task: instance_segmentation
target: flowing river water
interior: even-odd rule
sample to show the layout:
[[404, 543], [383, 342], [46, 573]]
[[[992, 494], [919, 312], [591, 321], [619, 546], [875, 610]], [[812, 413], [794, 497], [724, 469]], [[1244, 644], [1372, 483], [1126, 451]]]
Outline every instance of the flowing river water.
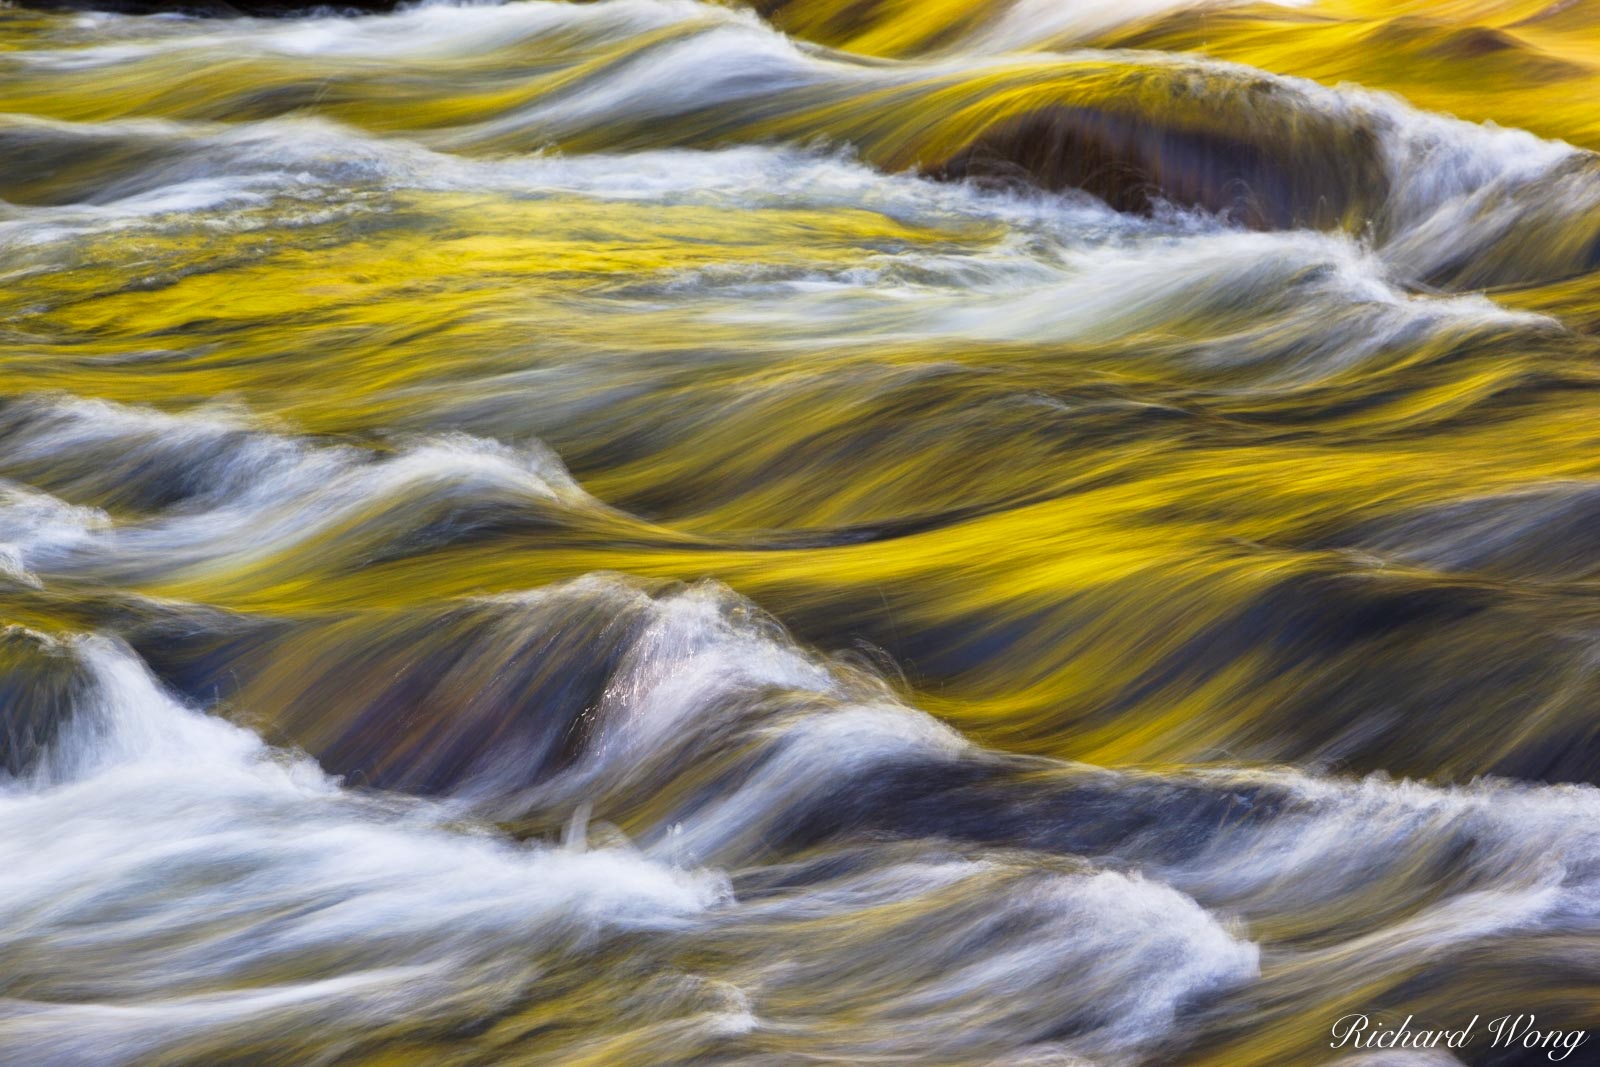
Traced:
[[1329, 1050], [1330, 1025], [1356, 1011], [1437, 1028], [1521, 1012], [1576, 1032], [1600, 1019], [1600, 156], [1600, 5], [1590, 2], [1252, 4], [770, 0], [754, 8], [680, 0], [529, 1], [273, 20], [0, 10], [0, 1063], [26, 1065], [920, 1064], [1428, 1067], [1548, 1062], [1525, 1049]]

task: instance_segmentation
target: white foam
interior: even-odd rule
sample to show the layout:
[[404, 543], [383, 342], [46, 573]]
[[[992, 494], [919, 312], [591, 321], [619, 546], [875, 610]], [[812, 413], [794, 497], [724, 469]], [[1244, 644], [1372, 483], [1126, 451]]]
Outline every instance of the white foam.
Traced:
[[10, 461], [82, 463], [86, 454], [109, 466], [146, 463], [156, 473], [143, 476], [172, 479], [180, 468], [190, 493], [180, 506], [111, 524], [100, 511], [44, 508], [31, 490], [11, 512], [18, 563], [44, 575], [92, 571], [99, 574], [180, 573], [206, 568], [243, 566], [311, 539], [343, 533], [353, 538], [349, 550], [372, 552], [399, 541], [418, 523], [464, 506], [603, 508], [579, 488], [552, 451], [535, 441], [517, 448], [461, 434], [416, 439], [387, 456], [345, 446], [319, 444], [271, 431], [239, 409], [225, 405], [178, 414], [102, 402], [52, 398], [32, 402], [33, 420], [7, 440]]
[[823, 84], [835, 85], [863, 75], [858, 68], [808, 55], [787, 38], [760, 27], [736, 24], [714, 26], [681, 39], [654, 45], [618, 61], [547, 98], [536, 99], [509, 114], [474, 125], [442, 140], [445, 145], [524, 147], [612, 122], [660, 119]]
[[[900, 859], [768, 902], [754, 901], [741, 908], [742, 917], [794, 926], [798, 933], [779, 947], [788, 963], [774, 981], [810, 982], [811, 995], [857, 1019], [856, 1056], [914, 1056], [928, 1062], [952, 1062], [1010, 1049], [1023, 1062], [1049, 1052], [1043, 1062], [1133, 1063], [1171, 1033], [1180, 1009], [1247, 984], [1259, 975], [1259, 948], [1180, 893], [1135, 875], [1093, 869], [1051, 873], [1012, 866], [1002, 860], [934, 860], [911, 862]], [[852, 965], [833, 971], [828, 966], [836, 953], [848, 955]], [[1072, 1036], [1041, 1041], [1074, 1023]]]
[[[526, 66], [535, 76], [569, 70], [571, 78], [552, 78], [542, 93], [466, 119], [455, 128], [413, 131], [436, 147], [528, 151], [560, 136], [696, 112], [716, 117], [782, 99], [817, 101], [915, 83], [933, 91], [984, 70], [1025, 61], [996, 59], [969, 40], [959, 53], [917, 62], [883, 63], [796, 43], [742, 10], [681, 0], [608, 0], [585, 5], [533, 0], [500, 6], [424, 7], [368, 18], [154, 24], [161, 20], [111, 20], [105, 25], [144, 39], [80, 48], [21, 52], [18, 63], [52, 65], [156, 62], [180, 54], [205, 62], [259, 54], [310, 84], [338, 71], [360, 72], [373, 63], [391, 64], [413, 81], [457, 88], [464, 77], [500, 87], [497, 73]], [[1277, 105], [1333, 116], [1376, 131], [1389, 187], [1387, 203], [1373, 207], [1381, 250], [1405, 278], [1419, 278], [1516, 236], [1519, 227], [1587, 217], [1600, 205], [1600, 173], [1574, 164], [1588, 155], [1527, 133], [1420, 112], [1391, 95], [1344, 86], [1336, 88], [1195, 56], [1081, 52], [1062, 57], [1067, 62], [1120, 63], [1272, 86]], [[1019, 43], [1014, 34], [1071, 39], [1101, 25], [1187, 4], [1185, 0], [1047, 0], [1019, 0], [976, 40], [1001, 49]], [[225, 180], [207, 187], [203, 168], [182, 178], [191, 187], [152, 199], [146, 207], [176, 210], [206, 201], [243, 203], [264, 193], [256, 184]]]
[[1113, 343], [1141, 336], [1163, 346], [1176, 337], [1199, 366], [1256, 366], [1264, 375], [1252, 385], [1311, 381], [1352, 368], [1385, 351], [1426, 335], [1467, 337], [1477, 331], [1519, 330], [1535, 334], [1559, 334], [1561, 326], [1546, 316], [1504, 309], [1482, 296], [1416, 296], [1402, 291], [1387, 261], [1346, 237], [1309, 232], [1253, 233], [1224, 231], [1148, 238], [1144, 241], [1056, 245], [1048, 256], [1001, 246], [984, 254], [953, 257], [900, 255], [865, 277], [851, 272], [726, 287], [730, 295], [763, 296], [709, 310], [718, 321], [762, 326], [794, 339], [913, 340], [944, 336], [987, 341]]
[[[422, 802], [370, 799], [343, 792], [305, 759], [274, 752], [244, 730], [173, 703], [126, 650], [104, 639], [85, 639], [76, 648], [95, 681], [94, 696], [71, 720], [44, 773], [28, 790], [0, 793], [0, 947], [9, 967], [31, 966], [30, 999], [0, 1006], [0, 1054], [17, 1061], [131, 1063], [209, 1036], [247, 1043], [293, 1029], [299, 1037], [448, 1015], [495, 974], [508, 993], [537, 974], [539, 951], [582, 946], [604, 931], [671, 928], [728, 899], [727, 884], [716, 875], [669, 869], [617, 848], [580, 853], [511, 844], [492, 836], [445, 828], [455, 813]], [[311, 972], [315, 977], [260, 985], [257, 978], [286, 970]]]
[[554, 37], [553, 47], [574, 48], [622, 39], [684, 22], [756, 24], [752, 16], [736, 9], [686, 0], [603, 0], [582, 4], [529, 0], [515, 3], [418, 5], [360, 19], [334, 15], [296, 19], [182, 20], [103, 18], [97, 34], [114, 39], [111, 43], [59, 49], [29, 50], [16, 58], [31, 66], [66, 71], [108, 67], [174, 56], [214, 54], [272, 56], [311, 61], [378, 61], [411, 62], [474, 58], [497, 52], [514, 52], [518, 46]]
[[[1271, 913], [1309, 913], [1381, 883], [1395, 886], [1396, 899], [1406, 899], [1399, 885], [1417, 874], [1416, 854], [1457, 842], [1452, 878], [1470, 888], [1416, 910], [1364, 939], [1349, 939], [1342, 948], [1398, 961], [1456, 944], [1476, 942], [1495, 935], [1564, 925], [1600, 931], [1600, 835], [1591, 830], [1600, 818], [1600, 789], [1588, 786], [1540, 786], [1488, 780], [1467, 786], [1441, 787], [1377, 776], [1353, 782], [1286, 771], [1250, 773], [1249, 780], [1288, 792], [1304, 803], [1259, 824], [1247, 820], [1233, 831], [1217, 834], [1200, 857], [1154, 871], [1201, 900]], [[1237, 772], [1210, 775], [1221, 789]]]
[[51, 495], [0, 479], [0, 573], [31, 586], [39, 587], [42, 583], [30, 569], [36, 557], [57, 558], [79, 551], [96, 536], [110, 529], [112, 520], [100, 509], [73, 506]]

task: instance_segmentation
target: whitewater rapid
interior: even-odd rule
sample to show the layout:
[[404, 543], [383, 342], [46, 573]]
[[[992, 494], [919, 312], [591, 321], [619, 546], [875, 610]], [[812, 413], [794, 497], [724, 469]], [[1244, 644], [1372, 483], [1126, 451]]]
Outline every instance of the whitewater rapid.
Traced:
[[[8, 998], [0, 1020], [0, 1046], [16, 1061], [136, 1063], [176, 1054], [190, 1060], [268, 1046], [276, 1056], [464, 1025], [487, 1014], [511, 1017], [593, 968], [618, 991], [608, 954], [640, 938], [665, 969], [637, 997], [665, 981], [677, 991], [647, 1005], [608, 1004], [602, 1023], [681, 1051], [772, 1028], [854, 1056], [878, 1047], [942, 1058], [995, 1056], [1021, 1045], [1096, 1062], [1135, 1062], [1176, 1036], [1180, 1015], [1247, 989], [1267, 972], [1300, 988], [1331, 966], [1353, 984], [1401, 980], [1420, 956], [1446, 960], [1489, 937], [1593, 934], [1600, 919], [1600, 841], [1589, 830], [1600, 804], [1592, 788], [1439, 790], [1378, 780], [1346, 784], [1281, 773], [1212, 773], [1169, 782], [1066, 767], [1007, 767], [881, 693], [870, 705], [824, 665], [726, 615], [708, 590], [660, 600], [611, 681], [587, 755], [516, 801], [572, 816], [564, 844], [514, 844], [474, 815], [474, 802], [416, 800], [348, 788], [304, 758], [172, 698], [121, 643], [7, 635], [79, 664], [83, 687], [50, 749], [0, 796]], [[719, 735], [757, 762], [736, 792], [672, 813], [638, 844], [583, 826], [592, 804], [658, 776], [705, 773], [675, 752]], [[870, 851], [836, 842], [834, 859], [743, 866], [791, 832], [853, 815], [884, 827]], [[883, 1023], [833, 1038], [759, 1007], [797, 997], [846, 1000]], [[1340, 915], [1339, 941], [1263, 952], [1245, 933], [1252, 925], [1300, 925]], [[1200, 836], [1149, 820], [1152, 808], [1227, 812]], [[863, 807], [861, 785], [900, 778], [904, 795]], [[787, 712], [729, 698], [762, 691], [791, 693]], [[938, 766], [971, 767], [969, 787], [938, 790]], [[637, 597], [605, 583], [539, 595]], [[938, 826], [945, 843], [905, 847]]]
[[[1424, 1017], [1567, 1011], [1600, 983], [1600, 771], [1591, 712], [1600, 694], [1596, 350], [1582, 299], [1600, 260], [1600, 166], [1587, 148], [1198, 55], [1095, 46], [1111, 30], [1196, 6], [1022, 3], [909, 59], [852, 53], [784, 34], [751, 10], [682, 0], [525, 1], [264, 21], [0, 11], [0, 1004], [0, 1060], [15, 1064], [796, 1063], [1256, 1065], [1325, 1062], [1328, 1026], [1355, 1010]], [[1338, 1063], [1458, 1063], [1435, 1050]]]

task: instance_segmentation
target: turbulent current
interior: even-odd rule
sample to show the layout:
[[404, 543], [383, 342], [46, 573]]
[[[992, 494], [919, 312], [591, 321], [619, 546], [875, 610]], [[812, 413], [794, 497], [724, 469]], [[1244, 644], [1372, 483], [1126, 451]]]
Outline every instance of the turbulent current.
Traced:
[[[1600, 1028], [1600, 17], [1593, 0], [1236, 4], [1090, 0], [525, 1], [264, 18], [0, 9], [0, 1063], [8, 1065], [1057, 1065], [1061, 1067], [1431, 1067], [1549, 1063], [1556, 1048], [1494, 1045], [1487, 1021], [1529, 1014], [1540, 1030]], [[1358, 1014], [1418, 1031], [1479, 1027], [1460, 1047], [1333, 1048], [1337, 1021]]]

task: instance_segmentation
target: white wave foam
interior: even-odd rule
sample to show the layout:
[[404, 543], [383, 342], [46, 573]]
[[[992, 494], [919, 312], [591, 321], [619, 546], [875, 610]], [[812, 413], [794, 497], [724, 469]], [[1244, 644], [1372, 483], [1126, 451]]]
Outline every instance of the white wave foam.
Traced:
[[[1245, 780], [1283, 790], [1304, 803], [1259, 824], [1249, 820], [1215, 835], [1201, 855], [1178, 864], [1151, 866], [1151, 872], [1208, 904], [1256, 914], [1315, 914], [1381, 885], [1389, 888], [1386, 901], [1371, 900], [1364, 909], [1375, 925], [1369, 934], [1347, 937], [1335, 951], [1398, 967], [1419, 955], [1515, 932], [1560, 929], [1600, 931], [1600, 834], [1592, 830], [1600, 816], [1600, 791], [1590, 786], [1538, 786], [1490, 780], [1467, 786], [1443, 787], [1376, 776], [1355, 782], [1284, 771], [1200, 775], [1225, 789], [1229, 781]], [[1422, 891], [1444, 877], [1434, 865], [1447, 860], [1455, 893], [1430, 903]], [[1404, 901], [1416, 904], [1384, 918], [1382, 906]]]
[[10, 978], [27, 973], [27, 997], [0, 1004], [0, 1054], [16, 1062], [135, 1063], [191, 1042], [269, 1040], [288, 1031], [302, 1039], [396, 1022], [458, 1017], [463, 999], [484, 1007], [484, 982], [495, 982], [507, 997], [538, 976], [542, 951], [577, 951], [607, 931], [673, 928], [728, 899], [727, 883], [716, 875], [669, 869], [620, 849], [575, 852], [520, 846], [447, 826], [454, 813], [428, 804], [347, 794], [303, 758], [272, 752], [251, 733], [173, 703], [126, 650], [104, 639], [83, 639], [75, 649], [95, 680], [94, 695], [68, 725], [39, 781], [0, 793], [0, 957]]
[[109, 530], [112, 521], [104, 511], [94, 508], [75, 507], [50, 495], [0, 479], [0, 574], [37, 588], [42, 583], [31, 571], [31, 563], [36, 557], [55, 558], [81, 551], [92, 538]]
[[520, 44], [554, 37], [567, 49], [617, 40], [682, 23], [758, 25], [753, 16], [733, 8], [686, 0], [604, 0], [581, 4], [534, 0], [514, 3], [409, 5], [395, 12], [356, 19], [338, 15], [297, 19], [168, 20], [100, 15], [91, 24], [96, 37], [112, 39], [107, 43], [67, 48], [29, 50], [16, 58], [30, 66], [65, 71], [117, 66], [173, 55], [215, 54], [272, 56], [317, 61], [435, 61], [514, 51]]
[[[715, 117], [788, 96], [817, 102], [819, 90], [841, 100], [861, 90], [919, 83], [931, 90], [1008, 62], [972, 53], [922, 62], [878, 63], [795, 43], [743, 10], [682, 0], [605, 0], [591, 5], [534, 1], [494, 7], [423, 7], [372, 18], [152, 26], [149, 40], [19, 53], [17, 63], [50, 66], [165, 62], [181, 52], [202, 63], [262, 54], [313, 84], [335, 71], [358, 73], [375, 61], [391, 63], [418, 82], [458, 87], [462, 78], [485, 79], [484, 89], [501, 89], [504, 69], [571, 72], [571, 78], [551, 80], [543, 93], [467, 119], [457, 127], [413, 131], [437, 147], [526, 151], [565, 133], [636, 127], [650, 119], [695, 112]], [[1150, 53], [1075, 52], [1059, 57], [1062, 63], [1116, 63], [1272, 87], [1276, 107], [1313, 111], [1375, 132], [1389, 187], [1387, 201], [1373, 207], [1374, 238], [1393, 268], [1409, 278], [1425, 278], [1518, 237], [1530, 225], [1558, 230], [1563, 220], [1583, 220], [1600, 211], [1600, 171], [1587, 153], [1525, 133], [1418, 111], [1392, 95], [1343, 86], [1335, 88], [1215, 60]], [[1011, 12], [1031, 33], [1139, 16], [1153, 4], [1051, 3], [1049, 17], [1040, 18], [1032, 0], [1020, 0]], [[259, 188], [205, 187], [206, 174], [189, 173], [191, 187], [166, 204], [189, 204], [199, 197], [257, 196]], [[991, 29], [996, 45], [1010, 41], [1005, 16]], [[1011, 61], [1020, 76], [1037, 70], [1038, 58]]]
[[[709, 311], [718, 321], [762, 326], [800, 338], [915, 339], [943, 336], [993, 341], [1112, 343], [1140, 337], [1170, 348], [1175, 337], [1198, 367], [1258, 366], [1266, 383], [1308, 381], [1345, 371], [1384, 352], [1428, 336], [1464, 339], [1478, 332], [1513, 330], [1549, 335], [1561, 332], [1559, 324], [1544, 316], [1504, 309], [1482, 296], [1415, 296], [1403, 291], [1388, 263], [1344, 236], [1295, 231], [1280, 233], [1215, 232], [1094, 245], [1059, 245], [1048, 258], [1002, 248], [965, 258], [900, 254], [876, 271], [727, 286], [730, 296], [760, 291], [765, 303], [749, 300]], [[1192, 337], [1194, 322], [1205, 322], [1204, 334]]]
[[449, 521], [474, 508], [530, 513], [554, 506], [567, 510], [604, 509], [579, 488], [554, 454], [535, 441], [518, 448], [464, 435], [441, 435], [409, 442], [390, 456], [341, 445], [322, 445], [267, 430], [236, 408], [221, 407], [182, 414], [69, 398], [22, 402], [8, 414], [24, 421], [7, 436], [9, 469], [59, 469], [68, 493], [138, 495], [146, 481], [156, 493], [179, 486], [187, 491], [180, 502], [147, 516], [136, 515], [114, 524], [92, 509], [43, 508], [32, 490], [10, 513], [18, 563], [41, 575], [91, 572], [103, 575], [175, 574], [200, 568], [240, 566], [319, 537], [346, 536], [349, 552], [381, 552], [432, 521]]
[[[777, 146], [741, 146], [712, 150], [666, 149], [620, 154], [537, 154], [488, 159], [462, 158], [401, 139], [380, 139], [320, 118], [288, 117], [232, 126], [145, 120], [84, 124], [0, 115], [0, 140], [53, 142], [76, 153], [95, 145], [113, 155], [126, 151], [139, 155], [139, 165], [95, 174], [83, 202], [51, 207], [11, 207], [0, 225], [0, 245], [40, 245], [136, 225], [212, 227], [267, 224], [317, 205], [331, 208], [351, 192], [486, 191], [520, 198], [565, 196], [728, 209], [853, 209], [879, 214], [909, 225], [951, 228], [993, 223], [1067, 242], [1091, 242], [1223, 229], [1216, 221], [1197, 214], [1171, 213], [1153, 221], [1118, 213], [1090, 197], [993, 190], [877, 171], [840, 152]], [[281, 200], [287, 203], [263, 220], [251, 212]]]
[[[1248, 983], [1259, 974], [1259, 948], [1180, 893], [1135, 875], [1093, 869], [1050, 873], [1000, 858], [896, 860], [769, 901], [754, 901], [741, 906], [741, 921], [781, 923], [795, 930], [777, 945], [787, 964], [773, 979], [781, 989], [793, 983], [832, 1010], [848, 1011], [859, 1022], [849, 1048], [858, 1056], [912, 1056], [928, 1062], [987, 1062], [996, 1049], [1018, 1049], [1002, 1062], [1133, 1063], [1172, 1031], [1180, 1010]], [[841, 954], [853, 960], [845, 969], [833, 964]]]

